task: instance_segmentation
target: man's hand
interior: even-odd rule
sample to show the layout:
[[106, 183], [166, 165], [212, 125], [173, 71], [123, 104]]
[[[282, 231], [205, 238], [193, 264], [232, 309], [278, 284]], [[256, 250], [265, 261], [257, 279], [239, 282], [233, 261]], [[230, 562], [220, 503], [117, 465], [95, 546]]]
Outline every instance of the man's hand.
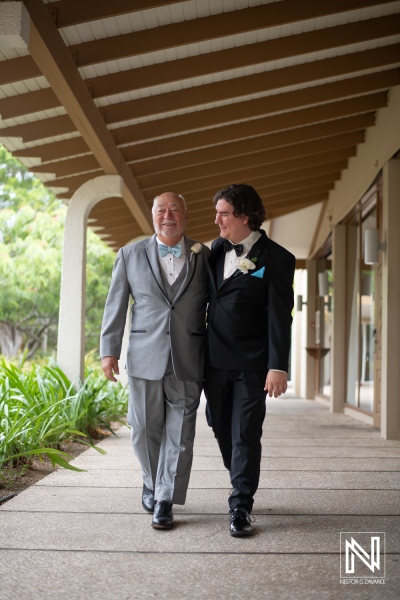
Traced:
[[102, 358], [102, 368], [105, 375], [110, 381], [116, 382], [117, 380], [114, 375], [115, 374], [119, 375], [119, 371], [118, 358], [111, 356], [107, 356]]
[[269, 370], [266, 379], [264, 390], [268, 392], [269, 397], [273, 396], [276, 398], [287, 391], [287, 373], [285, 372]]

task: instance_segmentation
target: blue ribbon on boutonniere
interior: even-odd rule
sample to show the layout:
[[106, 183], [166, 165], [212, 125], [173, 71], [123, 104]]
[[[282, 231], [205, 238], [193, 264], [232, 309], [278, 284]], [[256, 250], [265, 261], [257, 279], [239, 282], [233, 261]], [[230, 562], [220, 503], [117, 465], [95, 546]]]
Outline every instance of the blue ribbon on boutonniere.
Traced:
[[265, 271], [265, 266], [260, 269], [252, 273], [251, 272], [251, 276], [257, 277], [259, 278], [263, 278]]

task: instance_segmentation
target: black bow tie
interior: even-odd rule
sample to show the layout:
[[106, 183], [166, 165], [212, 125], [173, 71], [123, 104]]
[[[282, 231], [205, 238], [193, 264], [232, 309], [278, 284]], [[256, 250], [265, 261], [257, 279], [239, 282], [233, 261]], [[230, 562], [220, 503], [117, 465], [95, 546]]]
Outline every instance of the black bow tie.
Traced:
[[234, 244], [229, 241], [230, 240], [224, 239], [223, 244], [224, 252], [228, 252], [232, 250], [233, 248], [235, 251], [237, 256], [240, 256], [243, 252], [243, 244]]

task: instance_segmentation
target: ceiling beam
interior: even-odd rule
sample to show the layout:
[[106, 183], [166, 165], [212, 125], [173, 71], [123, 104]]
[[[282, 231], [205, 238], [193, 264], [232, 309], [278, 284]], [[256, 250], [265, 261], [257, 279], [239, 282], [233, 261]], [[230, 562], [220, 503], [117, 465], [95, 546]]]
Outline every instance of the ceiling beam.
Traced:
[[105, 211], [111, 210], [111, 211], [115, 212], [115, 209], [127, 209], [127, 208], [121, 197], [116, 197], [112, 198], [107, 198], [96, 204], [91, 211], [90, 218], [92, 218], [92, 215], [96, 215], [96, 216], [101, 214]]
[[153, 173], [146, 175], [137, 175], [138, 182], [144, 190], [156, 183], [162, 187], [178, 184], [183, 182], [205, 178], [215, 175], [234, 172], [247, 167], [266, 166], [270, 172], [274, 170], [274, 164], [294, 158], [307, 156], [338, 149], [353, 147], [364, 142], [364, 132], [352, 132], [318, 140], [296, 144], [286, 147], [267, 150], [246, 155], [224, 158], [220, 160], [182, 168], [178, 168], [160, 173]]
[[[316, 122], [321, 107], [316, 104], [328, 103], [353, 96], [360, 96], [361, 103], [363, 98], [362, 94], [399, 84], [399, 79], [397, 71], [388, 76], [384, 73], [368, 75], [349, 80], [325, 84], [257, 99], [227, 105], [215, 108], [137, 124], [130, 127], [131, 134], [135, 132], [137, 140], [167, 136], [190, 131], [194, 129], [208, 128], [245, 119], [249, 119], [311, 106], [315, 106]], [[121, 131], [116, 129], [117, 142], [121, 144], [120, 135]], [[387, 86], [382, 86], [385, 80]], [[357, 85], [353, 82], [357, 81]]]
[[[300, 203], [305, 198], [325, 194], [334, 187], [335, 182], [334, 178], [325, 182], [323, 178], [315, 178], [315, 183], [310, 183], [302, 189], [293, 186], [291, 192], [290, 189], [270, 189], [257, 185], [257, 191], [264, 199], [264, 204], [269, 207], [278, 204], [282, 205], [286, 202]], [[117, 225], [121, 224], [125, 225], [131, 214], [122, 214], [119, 206], [110, 207], [103, 211], [89, 214], [91, 221], [95, 220], [97, 222], [91, 222], [92, 227], [104, 226], [107, 230], [109, 224]], [[207, 212], [214, 216], [214, 209], [210, 196], [202, 201], [195, 210], [192, 203], [188, 203], [190, 222], [192, 224], [202, 219]], [[340, 175], [338, 172], [335, 177], [339, 179]]]
[[98, 110], [91, 99], [75, 65], [42, 1], [38, 0], [30, 0], [26, 2], [31, 20], [30, 38], [28, 48], [31, 55], [66, 109], [77, 130], [79, 131], [106, 174], [120, 175], [125, 183], [123, 193], [124, 199], [144, 233], [149, 233], [153, 230], [150, 212], [139, 187], [130, 170], [124, 162], [120, 153]]
[[59, 0], [47, 3], [47, 7], [54, 15], [58, 29], [87, 22], [92, 22], [96, 20], [108, 18], [149, 9], [153, 9], [162, 6], [175, 4], [183, 0], [114, 0], [111, 2], [108, 0], [96, 0], [96, 2], [82, 2], [82, 0]]
[[[249, 118], [281, 112], [346, 98], [386, 89], [400, 84], [400, 69], [389, 70], [325, 84], [318, 85], [252, 100], [229, 104], [216, 108], [196, 111], [196, 129], [210, 127], [223, 123], [227, 123], [242, 120], [244, 116]], [[22, 136], [25, 142], [40, 139], [74, 131], [76, 127], [68, 115], [64, 115], [47, 119], [0, 129], [0, 136], [7, 137], [15, 137]], [[137, 131], [150, 137], [160, 137], [164, 135], [193, 130], [193, 113], [181, 115], [142, 123], [132, 126]], [[103, 113], [103, 117], [107, 119], [107, 115]], [[316, 107], [317, 113], [320, 108]]]
[[[271, 61], [298, 55], [300, 47], [303, 54], [325, 50], [336, 47], [397, 35], [400, 28], [400, 15], [391, 15], [328, 28], [247, 45], [169, 62], [167, 70], [164, 63], [135, 69], [135, 78], [126, 78], [126, 71], [87, 80], [90, 85], [96, 87], [96, 97], [120, 93], [134, 89], [131, 79], [138, 81], [141, 88], [223, 71], [231, 68], [232, 64], [237, 68], [266, 62], [265, 58]], [[79, 68], [93, 63], [84, 61], [92, 60], [96, 63], [109, 60], [115, 60], [135, 55], [134, 49], [137, 45], [129, 38], [142, 34], [147, 40], [147, 47], [150, 40], [158, 40], [161, 31], [172, 26], [157, 27], [157, 36], [149, 36], [147, 30], [80, 44], [69, 46], [68, 50], [77, 58]], [[7, 60], [7, 69], [0, 72], [0, 86], [40, 75], [32, 61], [32, 73], [28, 72], [27, 64], [30, 57], [23, 57], [22, 70], [20, 64], [21, 58]], [[191, 29], [201, 18], [192, 21], [178, 23], [185, 31], [184, 38], [191, 35]], [[279, 3], [237, 11], [233, 16], [240, 17], [246, 10], [265, 9], [276, 11]], [[94, 47], [89, 53], [89, 46], [84, 46], [100, 42], [107, 45], [109, 52], [94, 52]], [[170, 36], [168, 40], [168, 47], [179, 46], [182, 38]], [[225, 22], [229, 22], [225, 13], [208, 18], [222, 17]], [[349, 9], [352, 1], [340, 0], [341, 4], [345, 3]], [[156, 51], [160, 42], [155, 41], [155, 50], [146, 50], [146, 52]], [[316, 5], [323, 6], [327, 4], [309, 0]], [[215, 37], [221, 37], [220, 32], [215, 29]], [[301, 8], [297, 0], [291, 0]], [[287, 5], [287, 0], [279, 9]], [[210, 39], [208, 31], [205, 39]], [[192, 37], [188, 43], [194, 43]]]
[[13, 156], [18, 157], [38, 157], [44, 162], [62, 159], [69, 156], [75, 156], [81, 154], [90, 153], [90, 150], [83, 138], [80, 136], [60, 141], [47, 143], [25, 148], [19, 150], [13, 151]]
[[[377, 93], [356, 98], [320, 105], [317, 118], [314, 108], [303, 109], [280, 115], [274, 115], [226, 126], [191, 133], [186, 135], [170, 137], [164, 149], [159, 140], [141, 143], [134, 146], [125, 148], [127, 160], [132, 161], [159, 155], [166, 154], [229, 142], [235, 140], [276, 132], [357, 114], [370, 112], [387, 105], [387, 94]], [[46, 161], [64, 158], [88, 150], [87, 146], [80, 137], [72, 140], [54, 142], [16, 151], [12, 154], [18, 157], [39, 157]], [[141, 140], [133, 125], [115, 130], [112, 132], [119, 144], [127, 144]], [[82, 145], [78, 145], [78, 140], [82, 140]]]
[[[273, 172], [266, 173], [265, 167], [257, 167], [239, 174], [242, 180], [257, 179], [261, 185], [267, 186], [287, 181], [300, 181], [304, 178], [314, 175], [332, 172], [346, 168], [348, 158], [356, 154], [355, 148], [332, 152], [298, 159], [292, 159], [275, 165]], [[218, 175], [207, 179], [179, 183], [178, 193], [182, 193], [188, 201], [200, 198], [212, 199], [216, 191], [229, 183]], [[91, 178], [90, 174], [84, 174], [78, 176], [53, 180], [45, 183], [46, 187], [54, 191], [58, 197], [68, 199], [80, 186]], [[158, 186], [144, 191], [149, 207], [155, 196], [161, 192]], [[69, 189], [68, 193], [62, 192], [56, 193], [59, 188]]]
[[[151, 160], [136, 162], [134, 166], [135, 176], [142, 176], [185, 168], [194, 167], [212, 162], [216, 164], [223, 159], [233, 159], [237, 157], [245, 157], [250, 160], [256, 160], [259, 152], [275, 149], [290, 153], [290, 149], [300, 144], [302, 148], [307, 143], [325, 140], [330, 140], [337, 135], [344, 134], [354, 135], [351, 139], [362, 139], [365, 129], [353, 126], [361, 122], [367, 115], [362, 115], [345, 120], [330, 121], [306, 127], [289, 130], [273, 134], [250, 138], [216, 146], [168, 156]], [[49, 166], [43, 165], [42, 170], [49, 170]]]
[[58, 188], [67, 188], [71, 194], [77, 190], [82, 184], [88, 181], [94, 177], [105, 174], [103, 170], [98, 170], [100, 171], [82, 174], [74, 177], [65, 178], [61, 178], [44, 182], [44, 185], [50, 189], [55, 190]]
[[[20, 137], [26, 143], [66, 134], [74, 133], [78, 130], [70, 116], [68, 114], [51, 118], [38, 120], [31, 122], [17, 125], [0, 129], [0, 137]], [[44, 65], [43, 69], [47, 69]], [[100, 117], [100, 113], [96, 110]]]
[[[196, 107], [205, 104], [237, 98], [253, 94], [267, 92], [287, 86], [295, 85], [294, 81], [290, 79], [290, 74], [286, 72], [287, 78], [286, 82], [282, 83], [283, 76], [275, 71], [267, 71], [260, 74], [232, 79], [216, 83], [188, 88], [174, 92], [165, 93], [108, 105], [103, 109], [107, 124], [113, 124], [135, 118], [150, 117], [162, 113]], [[315, 69], [316, 62], [326, 62], [324, 61], [313, 61], [315, 62], [286, 69], [281, 69], [281, 71], [295, 70], [302, 71], [301, 67], [307, 67], [308, 72], [313, 73], [315, 77], [307, 79], [306, 83], [312, 83], [318, 80], [316, 73], [323, 71], [319, 77], [324, 80], [328, 79], [329, 75], [323, 67]], [[391, 52], [391, 62], [397, 65], [400, 63], [400, 44], [396, 55]], [[383, 74], [391, 72], [395, 81], [396, 71], [387, 69], [379, 75], [383, 77], [382, 81], [386, 80]], [[376, 89], [383, 89], [388, 86], [392, 85], [390, 76], [386, 75], [390, 84], [377, 85]], [[354, 71], [350, 69], [351, 61], [347, 56], [347, 67], [354, 75]], [[341, 81], [343, 86], [351, 80], [346, 78]], [[343, 57], [339, 58], [344, 63]]]
[[[256, 166], [225, 173], [185, 182], [180, 182], [177, 192], [182, 194], [186, 197], [193, 192], [206, 189], [213, 188], [214, 192], [232, 183], [232, 180], [251, 181], [258, 179], [265, 179], [266, 170], [265, 166]], [[284, 174], [301, 169], [306, 168], [333, 163], [344, 160], [356, 155], [356, 147], [326, 152], [304, 157], [300, 157], [283, 161], [280, 163], [275, 163], [273, 170], [269, 171], [271, 175]], [[145, 191], [146, 197], [151, 198], [161, 191], [158, 183], [157, 186], [149, 188]]]
[[98, 168], [99, 166], [98, 162], [92, 153], [80, 157], [59, 161], [55, 161], [38, 166], [31, 167], [31, 171], [35, 173], [47, 173], [51, 174], [55, 177], [64, 177], [83, 173]]
[[[337, 173], [339, 179], [341, 171], [347, 167], [347, 160], [343, 159], [342, 160], [320, 165], [302, 166], [289, 172], [267, 174], [257, 179], [257, 191], [261, 191], [264, 194], [268, 194], [270, 188], [278, 187], [287, 184], [301, 187], [303, 184], [307, 184], [307, 181], [315, 177], [332, 176]], [[215, 186], [197, 191], [193, 191], [185, 197], [189, 207], [196, 205], [200, 202], [211, 202], [216, 190]]]
[[[202, 76], [229, 70], [233, 64], [238, 68], [296, 56], [301, 48], [301, 53], [312, 53], [342, 46], [354, 44], [395, 35], [400, 25], [399, 18], [395, 24], [389, 21], [391, 17], [385, 17], [383, 22], [379, 18], [373, 19], [375, 27], [363, 28], [362, 25], [368, 22], [337, 26], [319, 31], [305, 33], [270, 41], [257, 43], [221, 51], [168, 62], [168, 70], [164, 63], [152, 65], [135, 69], [135, 77], [127, 78], [125, 71], [87, 79], [87, 84], [91, 86], [92, 92], [95, 98], [103, 97], [114, 94], [127, 92], [143, 88]], [[294, 45], [288, 45], [288, 39], [294, 41]]]
[[318, 105], [318, 112], [313, 108], [304, 108], [284, 113], [264, 116], [255, 119], [218, 126], [198, 131], [194, 131], [184, 135], [168, 136], [167, 143], [163, 144], [163, 140], [145, 141], [148, 139], [145, 129], [138, 129], [137, 125], [122, 127], [114, 130], [118, 144], [130, 144], [134, 141], [141, 142], [136, 157], [132, 156], [134, 148], [130, 148], [126, 150], [130, 160], [143, 158], [198, 148], [269, 133], [291, 129], [292, 128], [351, 115], [366, 113], [387, 106], [387, 94], [380, 92], [374, 94]]
[[[387, 46], [326, 59], [313, 61], [302, 64], [223, 81], [155, 95], [124, 102], [108, 105], [106, 110], [108, 122], [127, 119], [148, 116], [164, 112], [192, 107], [197, 105], [219, 101], [228, 97], [233, 98], [242, 96], [244, 88], [247, 95], [281, 88], [286, 86], [307, 83], [322, 79], [341, 76], [359, 71], [400, 64], [400, 44]], [[60, 102], [50, 87], [27, 93], [0, 99], [0, 114], [4, 120], [57, 107]], [[91, 88], [92, 97], [96, 98], [96, 86]], [[136, 77], [131, 77], [132, 82], [138, 81]]]
[[277, 3], [258, 6], [237, 10], [233, 10], [214, 15], [162, 26], [157, 28], [157, 35], [149, 35], [148, 30], [136, 31], [131, 33], [115, 36], [78, 44], [71, 46], [72, 51], [78, 53], [78, 66], [85, 64], [94, 64], [127, 57], [165, 50], [181, 46], [233, 35], [269, 28], [320, 17], [364, 8], [376, 5], [378, 0], [327, 0], [320, 2], [313, 0], [302, 0], [301, 4], [296, 0], [285, 0], [284, 4]]
[[[192, 191], [206, 188], [211, 186], [206, 185], [207, 180], [225, 181], [227, 177], [231, 179], [235, 173], [245, 170], [251, 172], [251, 177], [265, 176], [266, 165], [273, 160], [275, 165], [268, 170], [269, 172], [280, 173], [296, 169], [298, 164], [305, 166], [335, 162], [355, 155], [356, 147], [342, 146], [347, 143], [343, 140], [338, 140], [336, 145], [340, 149], [333, 149], [328, 144], [329, 152], [324, 152], [322, 148], [326, 149], [328, 145], [322, 146], [319, 153], [313, 152], [312, 146], [319, 142], [312, 143], [309, 149], [311, 156], [302, 156], [299, 151], [295, 152], [295, 159], [285, 153], [281, 154], [278, 162], [274, 157], [276, 151], [266, 153], [261, 163], [255, 166], [253, 161], [240, 161], [236, 168], [232, 166], [233, 162], [229, 160], [224, 170], [212, 175], [208, 169], [200, 171], [197, 178], [191, 176], [191, 180], [183, 180], [173, 175], [161, 177], [156, 175], [142, 180], [138, 179], [146, 197], [151, 198], [160, 193], [164, 186], [179, 185], [178, 193], [185, 195], [184, 189]], [[91, 172], [85, 174], [45, 181], [45, 185], [50, 188], [67, 188], [72, 193], [85, 182], [100, 173]]]
[[[198, 164], [215, 160], [220, 160], [222, 155], [226, 158], [230, 156], [240, 156], [263, 150], [275, 148], [326, 137], [346, 132], [362, 130], [374, 124], [374, 114], [369, 113], [347, 118], [329, 121], [272, 134], [262, 135], [255, 137], [248, 138], [191, 151], [179, 153], [135, 163], [135, 173], [140, 175], [154, 172], [158, 172], [175, 168], [178, 160], [180, 167]], [[92, 154], [59, 161], [54, 161], [33, 167], [31, 170], [36, 173], [49, 173], [56, 177], [64, 177], [98, 168], [98, 163]], [[129, 147], [124, 147], [122, 151], [126, 162], [131, 163]], [[140, 146], [132, 147], [137, 155]]]

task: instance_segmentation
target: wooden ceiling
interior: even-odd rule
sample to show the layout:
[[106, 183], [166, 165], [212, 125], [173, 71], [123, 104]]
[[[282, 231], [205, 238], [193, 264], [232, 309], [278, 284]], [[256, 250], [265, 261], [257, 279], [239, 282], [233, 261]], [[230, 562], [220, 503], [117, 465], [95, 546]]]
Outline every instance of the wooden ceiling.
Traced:
[[184, 194], [189, 208], [188, 235], [204, 242], [217, 236], [211, 199], [217, 190], [233, 182], [253, 184], [264, 200], [269, 220], [314, 204], [323, 203], [374, 123], [376, 110], [386, 106], [390, 88], [400, 83], [400, 2], [369, 0], [189, 0], [185, 2], [156, 0], [58, 1], [27, 0], [22, 3], [29, 13], [30, 29], [26, 46], [11, 43], [0, 27], [0, 141], [62, 199], [68, 200], [82, 183], [101, 174], [120, 174], [124, 181], [124, 199], [110, 198], [100, 203], [91, 211], [91, 222], [115, 249], [135, 238], [152, 232], [150, 208], [154, 196], [167, 190]]

